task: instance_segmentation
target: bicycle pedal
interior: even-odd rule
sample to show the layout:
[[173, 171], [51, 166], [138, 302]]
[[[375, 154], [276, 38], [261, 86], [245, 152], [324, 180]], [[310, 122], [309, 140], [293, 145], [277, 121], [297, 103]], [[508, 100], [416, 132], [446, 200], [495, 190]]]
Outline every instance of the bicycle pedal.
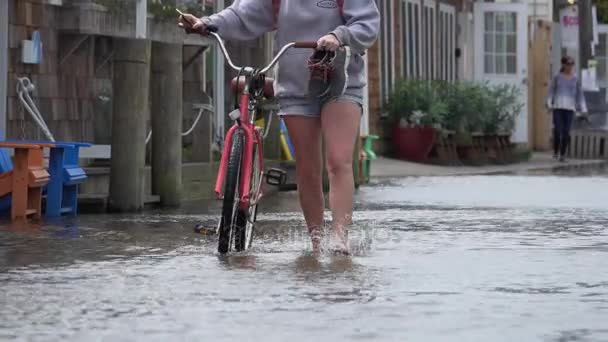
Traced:
[[201, 234], [204, 235], [213, 235], [216, 233], [216, 229], [212, 229], [208, 227], [202, 226], [204, 225], [198, 224], [200, 225], [196, 225], [194, 229], [195, 233]]
[[274, 168], [267, 170], [266, 176], [266, 180], [267, 184], [277, 186], [285, 184], [287, 180], [287, 173], [283, 170], [275, 168]]

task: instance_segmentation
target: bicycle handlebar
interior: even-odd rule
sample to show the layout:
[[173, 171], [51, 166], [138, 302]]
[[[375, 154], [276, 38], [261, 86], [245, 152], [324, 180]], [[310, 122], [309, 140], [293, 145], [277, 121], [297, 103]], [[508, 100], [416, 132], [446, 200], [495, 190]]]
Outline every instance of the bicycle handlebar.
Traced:
[[[274, 67], [278, 61], [286, 51], [291, 48], [314, 49], [318, 48], [316, 42], [303, 42], [292, 42], [285, 45], [280, 50], [268, 65], [261, 69], [260, 73], [264, 74]], [[213, 37], [218, 43], [222, 52], [226, 59], [229, 66], [236, 71], [240, 71], [242, 68], [235, 65], [231, 59], [227, 50], [221, 37], [217, 32], [217, 27], [213, 26], [209, 26], [206, 28], [206, 32]]]
[[300, 42], [295, 42], [294, 48], [311, 49], [317, 49], [317, 42], [313, 42], [299, 41]]

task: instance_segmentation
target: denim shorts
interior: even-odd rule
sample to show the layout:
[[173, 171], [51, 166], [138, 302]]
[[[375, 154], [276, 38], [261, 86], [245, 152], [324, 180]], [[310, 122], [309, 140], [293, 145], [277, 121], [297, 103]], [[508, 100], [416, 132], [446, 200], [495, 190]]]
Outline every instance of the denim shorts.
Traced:
[[295, 115], [299, 116], [318, 117], [321, 115], [321, 111], [324, 105], [331, 102], [350, 102], [358, 105], [361, 110], [361, 115], [363, 112], [363, 96], [362, 89], [352, 89], [348, 88], [343, 95], [324, 99], [300, 98], [283, 98], [279, 99], [279, 115], [284, 116]]

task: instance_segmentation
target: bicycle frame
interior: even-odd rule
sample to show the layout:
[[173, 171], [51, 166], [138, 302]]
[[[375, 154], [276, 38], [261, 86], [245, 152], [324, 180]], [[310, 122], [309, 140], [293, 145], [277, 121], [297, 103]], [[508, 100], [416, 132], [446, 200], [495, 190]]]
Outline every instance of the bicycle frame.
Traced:
[[[241, 175], [250, 175], [253, 167], [253, 151], [255, 146], [261, 144], [262, 140], [261, 134], [255, 127], [254, 121], [255, 117], [255, 104], [256, 100], [251, 98], [250, 94], [244, 92], [240, 97], [239, 112], [240, 110], [240, 123], [236, 122], [227, 132], [221, 157], [219, 170], [215, 186], [215, 193], [220, 199], [223, 195], [223, 187], [226, 175], [228, 159], [233, 137], [236, 132], [239, 128], [244, 132], [244, 144], [243, 155], [241, 161]], [[240, 208], [245, 209], [249, 207], [251, 202], [250, 193], [251, 189], [250, 178], [241, 176], [239, 185], [240, 203]], [[259, 158], [259, 164], [260, 170], [264, 170], [263, 148], [258, 147], [257, 150]], [[256, 189], [255, 200], [258, 201], [262, 194], [260, 189]], [[250, 104], [254, 104], [253, 109], [250, 114]]]
[[250, 89], [251, 82], [254, 77], [260, 77], [264, 80], [264, 75], [275, 65], [283, 54], [291, 48], [302, 48], [315, 49], [317, 45], [313, 42], [294, 42], [286, 44], [266, 67], [260, 70], [255, 70], [249, 67], [242, 68], [235, 66], [230, 57], [220, 36], [216, 33], [216, 29], [209, 28], [208, 32], [217, 42], [229, 66], [236, 71], [243, 72], [245, 76], [245, 81], [243, 89], [239, 96], [239, 117], [228, 131], [226, 135], [215, 185], [215, 193], [219, 198], [223, 198], [223, 188], [226, 176], [229, 156], [233, 137], [239, 128], [243, 131], [245, 140], [241, 162], [241, 174], [239, 188], [239, 207], [246, 210], [253, 202], [257, 202], [262, 197], [261, 182], [259, 189], [255, 189], [254, 199], [250, 198], [251, 190], [251, 180], [250, 176], [253, 166], [253, 152], [256, 145], [259, 159], [259, 164], [262, 180], [264, 172], [264, 159], [262, 135], [255, 125], [255, 116], [257, 108], [257, 93], [260, 89]]

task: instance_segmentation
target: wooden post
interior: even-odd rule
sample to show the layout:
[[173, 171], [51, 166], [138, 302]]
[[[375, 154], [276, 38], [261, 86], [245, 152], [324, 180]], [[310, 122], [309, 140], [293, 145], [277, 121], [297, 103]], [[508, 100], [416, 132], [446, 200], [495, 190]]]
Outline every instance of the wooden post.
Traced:
[[137, 0], [136, 7], [136, 38], [141, 39], [145, 39], [147, 35], [147, 25], [148, 13], [147, 6], [148, 0]]
[[579, 49], [580, 57], [579, 70], [586, 69], [588, 66], [588, 61], [593, 57], [592, 54], [591, 44], [593, 40], [593, 30], [592, 9], [591, 0], [586, 0], [584, 1], [578, 0], [579, 26]]
[[[9, 35], [9, 1], [0, 1], [0, 55], [0, 80], [0, 137], [5, 138], [6, 136], [7, 112], [7, 79], [8, 79], [7, 75], [9, 59], [8, 39]], [[12, 5], [16, 7], [16, 4]]]
[[152, 155], [152, 192], [160, 196], [161, 206], [179, 206], [181, 202], [182, 188], [182, 138], [183, 92], [182, 46], [178, 45], [154, 42], [152, 46], [151, 91], [151, 109], [152, 135], [151, 139]]
[[534, 53], [535, 51], [533, 42], [537, 31], [533, 29], [537, 21], [529, 17], [527, 21], [528, 32], [534, 32], [534, 36], [530, 37], [531, 36], [526, 37], [528, 51], [527, 58], [527, 95], [527, 104], [528, 102], [527, 111], [527, 133], [528, 141], [527, 145], [530, 150], [534, 149], [535, 132], [534, 121], [535, 108], [534, 105], [534, 93], [535, 85], [534, 70], [535, 66]]
[[116, 211], [136, 211], [142, 209], [144, 205], [144, 182], [146, 123], [149, 109], [148, 98], [149, 94], [150, 58], [151, 42], [146, 40], [114, 39], [115, 50], [114, 55], [113, 90], [114, 96], [113, 105], [110, 188], [109, 209]]
[[551, 60], [551, 44], [552, 38], [551, 23], [539, 20], [535, 22], [537, 26], [534, 32], [533, 41], [531, 45], [532, 49], [533, 66], [532, 71], [532, 79], [533, 94], [532, 99], [534, 138], [532, 141], [534, 149], [540, 151], [547, 151], [551, 149], [551, 115], [547, 112], [545, 102], [552, 75], [551, 74], [551, 64], [546, 62]]

